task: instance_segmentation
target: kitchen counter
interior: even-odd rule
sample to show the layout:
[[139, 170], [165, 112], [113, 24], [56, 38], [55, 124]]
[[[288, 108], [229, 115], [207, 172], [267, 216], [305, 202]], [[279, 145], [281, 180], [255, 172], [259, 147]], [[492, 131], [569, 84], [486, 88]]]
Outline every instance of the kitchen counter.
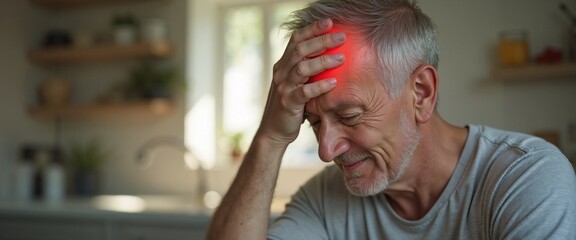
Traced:
[[[214, 210], [205, 206], [211, 203], [201, 204], [189, 197], [181, 196], [156, 196], [152, 195], [144, 196], [114, 195], [112, 196], [100, 196], [84, 199], [70, 199], [59, 202], [52, 202], [32, 201], [28, 202], [10, 201], [0, 201], [0, 239], [103, 239], [107, 240], [126, 239], [203, 239]], [[271, 209], [273, 218], [282, 212], [287, 199], [275, 199]]]
[[210, 218], [213, 210], [184, 197], [170, 196], [142, 196], [120, 195], [104, 195], [91, 198], [68, 199], [64, 201], [53, 202], [37, 201], [0, 201], [0, 215], [6, 215], [37, 216], [42, 215], [47, 216], [70, 217], [82, 216], [90, 218], [132, 218], [130, 217], [158, 219], [167, 218]]

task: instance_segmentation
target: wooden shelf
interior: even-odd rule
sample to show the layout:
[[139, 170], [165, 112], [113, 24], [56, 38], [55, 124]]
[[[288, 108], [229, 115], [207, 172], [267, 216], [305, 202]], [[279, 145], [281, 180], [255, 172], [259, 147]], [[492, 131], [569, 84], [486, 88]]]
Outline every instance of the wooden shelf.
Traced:
[[172, 102], [165, 100], [157, 99], [157, 100], [138, 102], [112, 103], [99, 103], [79, 105], [72, 105], [56, 107], [50, 107], [36, 106], [28, 108], [28, 114], [33, 117], [38, 118], [55, 118], [60, 117], [71, 118], [94, 117], [101, 117], [109, 115], [116, 116], [121, 115], [146, 114], [158, 116], [167, 115], [173, 111], [174, 107]]
[[545, 79], [570, 78], [576, 79], [576, 63], [561, 63], [557, 64], [530, 65], [518, 67], [498, 68], [493, 71], [493, 77], [498, 79], [509, 80], [515, 80], [538, 79]]
[[29, 0], [32, 4], [52, 8], [58, 8], [77, 7], [84, 6], [103, 5], [110, 4], [131, 3], [145, 2], [154, 1], [161, 1], [168, 2], [168, 0]]
[[171, 45], [167, 43], [155, 43], [153, 44], [139, 44], [123, 46], [121, 45], [106, 45], [90, 47], [58, 47], [35, 50], [29, 52], [28, 57], [31, 61], [44, 64], [57, 63], [66, 63], [87, 62], [111, 60], [116, 60], [140, 58], [165, 58], [171, 56], [173, 49]]

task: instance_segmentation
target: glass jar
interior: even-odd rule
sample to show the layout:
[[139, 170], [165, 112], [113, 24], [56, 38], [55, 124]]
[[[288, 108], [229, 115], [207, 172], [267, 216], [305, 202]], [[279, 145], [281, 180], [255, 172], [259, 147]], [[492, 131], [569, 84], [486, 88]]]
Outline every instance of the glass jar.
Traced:
[[71, 92], [71, 88], [70, 84], [66, 80], [59, 78], [54, 77], [54, 78], [47, 79], [40, 83], [38, 91], [39, 91], [39, 96], [42, 104], [49, 107], [59, 107], [65, 105], [69, 102]]
[[500, 61], [501, 65], [506, 66], [519, 66], [527, 64], [529, 60], [529, 52], [528, 35], [527, 31], [518, 29], [520, 30], [505, 30], [500, 33], [499, 48], [499, 53]]

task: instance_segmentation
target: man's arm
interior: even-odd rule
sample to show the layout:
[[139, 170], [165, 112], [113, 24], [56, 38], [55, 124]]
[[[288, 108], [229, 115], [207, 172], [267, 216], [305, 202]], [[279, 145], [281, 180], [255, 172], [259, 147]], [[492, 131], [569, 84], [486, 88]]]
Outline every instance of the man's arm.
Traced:
[[256, 136], [239, 169], [236, 177], [214, 215], [209, 229], [207, 239], [265, 239], [269, 217], [270, 206], [282, 156], [286, 147], [279, 144], [275, 145], [264, 137]]
[[294, 141], [298, 135], [300, 126], [304, 118], [304, 108], [307, 101], [331, 90], [336, 84], [334, 79], [320, 81], [307, 84], [309, 77], [327, 69], [341, 65], [344, 58], [327, 55], [311, 58], [326, 50], [343, 44], [345, 40], [344, 35], [340, 33], [323, 35], [331, 29], [333, 24], [331, 20], [321, 20], [294, 32], [282, 57], [274, 66], [273, 77], [266, 106], [260, 126], [234, 180], [219, 207], [215, 213], [208, 231], [207, 239], [221, 240], [230, 239], [265, 239], [268, 227], [271, 203], [281, 161], [288, 144]]

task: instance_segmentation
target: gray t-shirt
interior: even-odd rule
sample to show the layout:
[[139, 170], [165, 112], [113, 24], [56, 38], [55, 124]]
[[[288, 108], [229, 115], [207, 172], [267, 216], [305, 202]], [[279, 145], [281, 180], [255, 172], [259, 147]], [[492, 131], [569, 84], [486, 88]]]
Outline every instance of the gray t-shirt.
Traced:
[[557, 148], [541, 139], [517, 133], [507, 132], [483, 126], [470, 125], [468, 138], [461, 156], [450, 180], [436, 203], [424, 217], [415, 221], [403, 219], [394, 212], [383, 194], [369, 197], [357, 197], [350, 194], [345, 187], [340, 170], [335, 166], [330, 166], [311, 179], [295, 193], [283, 214], [272, 225], [268, 234], [269, 239], [326, 239], [337, 240], [396, 239], [576, 239], [576, 177], [573, 167]]

